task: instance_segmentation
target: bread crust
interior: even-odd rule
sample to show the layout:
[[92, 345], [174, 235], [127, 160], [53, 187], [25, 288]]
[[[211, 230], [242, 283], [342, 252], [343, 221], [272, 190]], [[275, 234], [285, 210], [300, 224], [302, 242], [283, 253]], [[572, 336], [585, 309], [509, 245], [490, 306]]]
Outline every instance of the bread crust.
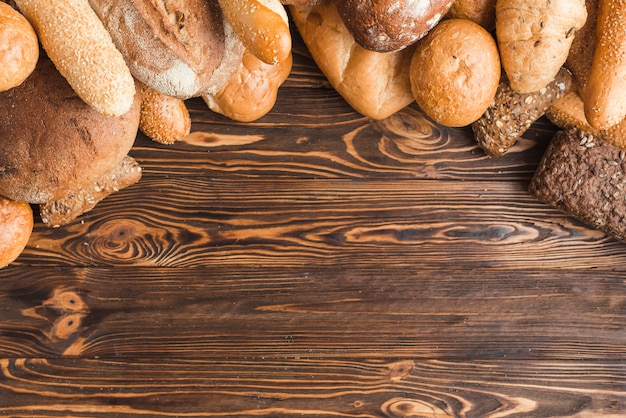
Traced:
[[39, 57], [39, 45], [37, 36], [32, 26], [24, 16], [6, 3], [0, 2], [0, 39], [2, 39], [2, 43], [0, 43], [0, 75], [0, 91], [5, 91], [22, 83], [34, 70]]
[[423, 111], [437, 122], [443, 125], [457, 127], [469, 125], [482, 115], [494, 98], [501, 76], [499, 55], [495, 40], [483, 27], [467, 19], [448, 19], [441, 22], [423, 39], [418, 44], [410, 64], [411, 88], [417, 103]]
[[191, 126], [191, 120], [189, 112], [184, 101], [158, 92], [142, 83], [137, 82], [141, 93], [141, 112], [139, 128], [141, 132], [156, 142], [163, 144], [172, 144], [189, 134]]
[[415, 101], [411, 92], [409, 76], [409, 66], [414, 47], [409, 47], [397, 52], [381, 53], [369, 50], [359, 46], [344, 24], [333, 3], [325, 3], [314, 7], [302, 6], [290, 6], [293, 20], [311, 55], [330, 83], [354, 110], [373, 119], [384, 119]]
[[118, 116], [127, 112], [133, 105], [135, 90], [134, 80], [122, 56], [113, 43], [110, 36], [86, 0], [15, 0], [18, 7], [33, 26], [43, 47], [60, 72], [80, 97], [88, 104], [101, 113], [108, 116]]
[[142, 0], [90, 0], [91, 5], [111, 35], [115, 44], [126, 61], [133, 76], [146, 85], [163, 94], [181, 99], [196, 97], [211, 91], [217, 91], [239, 64], [243, 51], [243, 47], [230, 26], [226, 23], [217, 2], [198, 0], [162, 0], [158, 1]]
[[447, 12], [452, 4], [453, 0], [334, 0], [340, 15], [346, 26], [355, 39], [357, 43], [366, 49], [378, 52], [388, 52], [400, 50], [414, 43], [420, 39], [438, 23]]
[[34, 221], [32, 209], [30, 205], [24, 202], [15, 201], [2, 196], [0, 196], [0, 268], [5, 267], [17, 259], [27, 245], [33, 230]]
[[81, 189], [107, 172], [127, 155], [135, 140], [138, 131], [140, 104], [138, 93], [130, 110], [120, 117], [105, 116], [88, 105], [80, 98], [47, 58], [42, 55], [35, 70], [27, 80], [19, 86], [0, 94], [0, 157], [0, 194], [14, 200], [37, 204], [61, 198], [70, 192]]

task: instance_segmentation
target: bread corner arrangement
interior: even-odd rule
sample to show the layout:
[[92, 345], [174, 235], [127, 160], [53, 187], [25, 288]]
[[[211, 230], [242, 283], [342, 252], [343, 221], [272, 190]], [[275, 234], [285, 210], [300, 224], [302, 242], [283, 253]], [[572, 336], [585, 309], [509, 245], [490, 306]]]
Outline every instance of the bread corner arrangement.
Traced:
[[0, 268], [12, 264], [27, 245], [34, 223], [33, 209], [38, 208], [43, 224], [52, 227], [68, 224], [114, 192], [140, 181], [142, 168], [128, 154], [139, 131], [160, 144], [172, 144], [189, 134], [191, 122], [184, 100], [201, 97], [211, 110], [241, 123], [257, 120], [270, 111], [292, 67], [291, 25], [299, 32], [311, 55], [332, 86], [354, 110], [371, 119], [384, 119], [414, 102], [429, 118], [446, 127], [470, 127], [478, 144], [490, 158], [503, 155], [537, 119], [545, 116], [560, 129], [552, 140], [528, 188], [539, 199], [619, 239], [626, 239], [626, 205], [623, 187], [626, 177], [626, 2], [613, 0], [164, 0], [0, 0], [0, 144], [0, 156]]

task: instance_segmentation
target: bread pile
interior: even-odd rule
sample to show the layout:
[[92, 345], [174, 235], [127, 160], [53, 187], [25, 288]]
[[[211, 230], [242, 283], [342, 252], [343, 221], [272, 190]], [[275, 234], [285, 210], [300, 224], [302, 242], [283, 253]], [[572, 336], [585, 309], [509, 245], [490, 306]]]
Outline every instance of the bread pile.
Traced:
[[[0, 142], [7, 142], [0, 154], [0, 196], [15, 205], [38, 205], [43, 223], [54, 227], [70, 222], [113, 192], [140, 181], [141, 167], [128, 154], [138, 131], [160, 143], [169, 145], [189, 134], [191, 122], [184, 100], [201, 97], [210, 109], [236, 121], [247, 122], [261, 118], [274, 106], [278, 90], [292, 69], [290, 22], [294, 24], [319, 67], [331, 84], [356, 111], [372, 119], [383, 119], [414, 102], [435, 122], [449, 127], [471, 127], [478, 145], [492, 158], [504, 154], [538, 118], [546, 115], [561, 128], [578, 131], [618, 146], [626, 109], [626, 97], [620, 93], [626, 80], [625, 32], [626, 10], [618, 0], [167, 0], [159, 2], [146, 0], [16, 0], [0, 4], [0, 63], [7, 69], [0, 77]], [[538, 174], [533, 193], [541, 188]], [[10, 264], [15, 254], [3, 258]], [[15, 238], [23, 244], [24, 233]], [[0, 224], [13, 221], [0, 217]]]

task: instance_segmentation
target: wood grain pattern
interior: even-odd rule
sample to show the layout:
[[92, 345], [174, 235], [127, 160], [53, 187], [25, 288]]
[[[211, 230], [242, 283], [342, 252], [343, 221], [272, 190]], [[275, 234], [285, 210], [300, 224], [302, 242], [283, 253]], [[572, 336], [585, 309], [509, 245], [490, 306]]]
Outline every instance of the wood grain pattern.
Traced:
[[555, 129], [544, 117], [505, 156], [490, 160], [476, 145], [469, 130], [437, 127], [413, 105], [384, 121], [370, 121], [352, 111], [327, 83], [296, 36], [293, 70], [272, 112], [254, 123], [236, 123], [209, 111], [201, 100], [187, 101], [193, 120], [191, 136], [167, 147], [139, 135], [131, 154], [145, 168], [142, 181], [109, 197], [71, 225], [49, 229], [38, 222], [28, 246], [16, 263], [0, 271], [0, 416], [23, 417], [414, 417], [576, 417], [626, 417], [626, 246], [531, 197], [527, 191], [529, 181]]

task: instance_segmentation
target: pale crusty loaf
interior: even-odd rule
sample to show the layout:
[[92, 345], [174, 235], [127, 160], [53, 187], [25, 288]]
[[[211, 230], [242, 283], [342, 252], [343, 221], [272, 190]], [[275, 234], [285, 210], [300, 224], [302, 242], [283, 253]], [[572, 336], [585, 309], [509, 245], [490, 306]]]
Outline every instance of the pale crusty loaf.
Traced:
[[115, 44], [125, 59], [134, 77], [146, 85], [163, 94], [184, 100], [189, 98], [216, 91], [223, 85], [240, 63], [243, 52], [243, 46], [238, 37], [224, 18], [222, 11], [216, 1], [195, 0], [171, 0], [163, 2], [154, 2], [147, 0], [89, 0], [91, 5], [111, 35]]
[[0, 2], [0, 40], [1, 38], [0, 48], [0, 91], [4, 91], [14, 87], [20, 84], [31, 74], [35, 67], [39, 57], [39, 45], [37, 35], [29, 22], [21, 14], [8, 4]]
[[77, 94], [89, 105], [106, 116], [119, 116], [129, 111], [133, 105], [136, 90], [134, 80], [122, 56], [113, 43], [109, 34], [89, 4], [87, 0], [16, 0], [17, 6], [33, 26], [43, 47], [59, 71], [67, 80]]
[[512, 89], [519, 93], [527, 93], [539, 90], [552, 81], [566, 60], [576, 32], [585, 24], [587, 16], [584, 0], [497, 0], [496, 5], [496, 34], [503, 68], [508, 78]]
[[308, 49], [318, 66], [338, 93], [358, 112], [373, 119], [384, 119], [415, 101], [411, 92], [409, 74], [410, 61], [414, 48], [409, 47], [397, 52], [381, 53], [368, 50], [358, 45], [342, 21], [333, 3], [325, 3], [314, 7], [302, 6], [290, 6], [292, 18]]
[[84, 188], [109, 171], [127, 155], [135, 140], [138, 130], [140, 107], [139, 94], [135, 94], [135, 100], [130, 110], [118, 117], [106, 116], [86, 104], [74, 91], [48, 58], [42, 55], [35, 70], [27, 80], [21, 85], [0, 94], [0, 184], [0, 194], [14, 200], [37, 204], [64, 197], [67, 193]]

